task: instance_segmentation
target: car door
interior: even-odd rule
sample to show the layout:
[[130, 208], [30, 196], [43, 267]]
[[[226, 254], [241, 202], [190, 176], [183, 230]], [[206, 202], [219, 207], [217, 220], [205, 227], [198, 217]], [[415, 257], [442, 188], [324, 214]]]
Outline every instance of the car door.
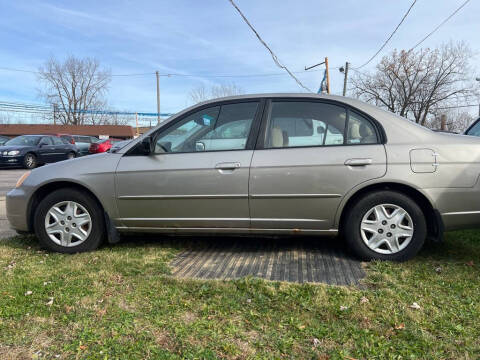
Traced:
[[[259, 124], [262, 105], [258, 100], [232, 103], [221, 103], [196, 110], [162, 127], [155, 135], [155, 151], [148, 155], [137, 155], [135, 149], [120, 160], [116, 173], [116, 185], [119, 222], [128, 227], [137, 228], [248, 228], [250, 224], [248, 198], [248, 189], [249, 169], [254, 147], [254, 136]], [[213, 150], [200, 146], [199, 142], [225, 123], [243, 121], [245, 137], [242, 141], [218, 146]]]
[[53, 137], [55, 136], [51, 137], [54, 145], [55, 156], [54, 157], [54, 161], [59, 161], [67, 159], [67, 154], [72, 151], [70, 144], [67, 142], [68, 140], [63, 139], [60, 137]]
[[335, 214], [341, 200], [347, 192], [357, 185], [372, 178], [382, 177], [386, 171], [386, 157], [379, 130], [374, 121], [341, 105], [329, 102], [311, 100], [305, 101], [290, 101], [278, 99], [269, 102], [256, 149], [251, 163], [250, 190], [251, 228], [272, 229], [293, 229], [330, 230], [334, 225]]
[[41, 162], [48, 163], [55, 162], [56, 160], [56, 152], [55, 147], [52, 140], [52, 137], [48, 136], [43, 136], [39, 143], [38, 153], [41, 161]]

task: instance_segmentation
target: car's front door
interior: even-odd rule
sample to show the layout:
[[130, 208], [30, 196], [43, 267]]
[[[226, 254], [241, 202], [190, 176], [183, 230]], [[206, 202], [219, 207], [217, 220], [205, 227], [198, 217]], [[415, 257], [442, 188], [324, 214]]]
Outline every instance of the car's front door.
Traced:
[[259, 149], [255, 150], [251, 165], [250, 192], [251, 224], [252, 228], [270, 229], [294, 229], [327, 230], [332, 229], [337, 208], [343, 196], [356, 185], [373, 178], [382, 177], [386, 171], [386, 157], [384, 147], [381, 143], [378, 129], [371, 120], [341, 105], [318, 101], [297, 101], [275, 100], [268, 104], [266, 114], [259, 139]]
[[[258, 126], [261, 103], [256, 101], [235, 103], [226, 103], [200, 109], [168, 124], [159, 130], [155, 136], [156, 146], [154, 153], [147, 155], [136, 154], [135, 150], [122, 157], [117, 168], [116, 177], [116, 188], [119, 217], [117, 222], [131, 228], [248, 228], [250, 224], [248, 200], [248, 189], [249, 169], [254, 147], [253, 139]], [[227, 143], [212, 150], [200, 142], [219, 127], [230, 122], [242, 123], [244, 127], [244, 141]]]

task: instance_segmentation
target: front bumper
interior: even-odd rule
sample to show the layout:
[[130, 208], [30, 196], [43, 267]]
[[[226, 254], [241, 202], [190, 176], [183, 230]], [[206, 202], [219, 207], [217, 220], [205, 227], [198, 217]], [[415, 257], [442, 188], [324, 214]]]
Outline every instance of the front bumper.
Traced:
[[0, 166], [19, 166], [23, 165], [23, 160], [24, 156], [22, 155], [18, 155], [20, 156], [0, 156]]
[[22, 188], [16, 188], [7, 193], [6, 200], [6, 206], [7, 218], [9, 221], [12, 228], [19, 231], [28, 232], [33, 230], [29, 229], [28, 218], [28, 196]]

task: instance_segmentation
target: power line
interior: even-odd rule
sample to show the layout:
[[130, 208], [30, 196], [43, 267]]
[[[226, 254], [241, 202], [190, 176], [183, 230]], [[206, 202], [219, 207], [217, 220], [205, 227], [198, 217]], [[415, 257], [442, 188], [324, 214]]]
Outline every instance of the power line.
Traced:
[[[290, 74], [283, 72], [279, 73], [269, 73], [247, 74], [191, 74], [173, 73], [169, 73], [159, 74], [159, 76], [164, 77], [199, 77], [222, 78], [238, 78], [261, 77], [286, 76]], [[142, 73], [120, 74], [111, 74], [112, 77], [128, 77], [147, 76], [151, 76], [155, 75], [155, 72], [150, 72], [146, 73]], [[24, 72], [37, 74], [40, 72], [31, 70], [19, 69], [12, 68], [0, 67], [0, 70], [9, 71], [20, 72]], [[292, 71], [293, 74], [305, 74], [313, 72], [322, 71], [320, 70], [316, 70], [306, 71], [302, 70], [300, 71]], [[336, 70], [338, 68], [331, 68]]]
[[458, 12], [471, 0], [467, 0], [451, 14], [444, 20], [435, 28], [421, 40], [414, 46], [409, 50], [411, 50], [415, 49], [417, 47], [421, 44], [428, 38], [433, 34], [442, 26], [448, 21]]
[[254, 33], [258, 39], [262, 44], [269, 52], [275, 64], [279, 67], [285, 70], [297, 83], [300, 86], [306, 90], [310, 92], [312, 92], [312, 90], [305, 86], [285, 65], [281, 64], [281, 63], [277, 56], [271, 49], [248, 20], [233, 0], [229, 0], [232, 5], [237, 11], [246, 23]]
[[408, 15], [415, 4], [417, 0], [414, 0], [394, 30], [379, 49], [369, 60], [359, 67], [356, 69], [360, 69], [367, 65], [380, 53], [400, 27]]

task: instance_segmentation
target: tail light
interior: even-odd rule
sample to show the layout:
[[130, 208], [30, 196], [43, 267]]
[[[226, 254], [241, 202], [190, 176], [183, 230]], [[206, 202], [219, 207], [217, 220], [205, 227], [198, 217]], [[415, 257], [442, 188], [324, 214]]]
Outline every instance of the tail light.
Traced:
[[99, 145], [95, 143], [91, 144], [89, 148], [89, 152], [94, 153], [98, 151]]

